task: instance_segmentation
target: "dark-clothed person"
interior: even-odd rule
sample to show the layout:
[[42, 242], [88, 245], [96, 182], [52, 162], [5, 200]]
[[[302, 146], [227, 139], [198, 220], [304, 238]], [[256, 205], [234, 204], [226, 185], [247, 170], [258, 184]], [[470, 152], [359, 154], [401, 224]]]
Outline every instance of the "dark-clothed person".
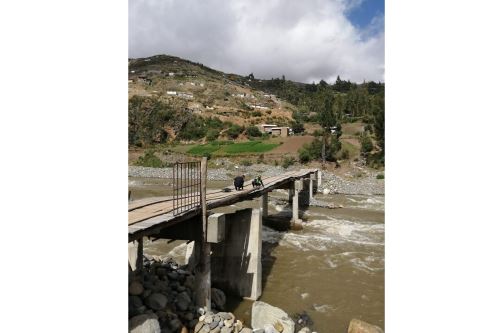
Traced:
[[244, 180], [245, 176], [243, 174], [242, 176], [238, 176], [234, 178], [234, 182], [235, 190], [243, 190]]

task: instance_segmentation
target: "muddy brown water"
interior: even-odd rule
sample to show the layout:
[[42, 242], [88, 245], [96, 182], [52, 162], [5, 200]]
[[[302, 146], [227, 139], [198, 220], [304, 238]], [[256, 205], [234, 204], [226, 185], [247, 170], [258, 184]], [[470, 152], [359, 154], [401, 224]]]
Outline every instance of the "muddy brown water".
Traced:
[[[324, 202], [344, 206], [338, 209], [310, 207], [302, 212], [302, 218], [306, 221], [302, 230], [282, 232], [263, 226], [263, 252], [262, 261], [263, 275], [261, 300], [282, 309], [290, 315], [306, 313], [312, 321], [310, 328], [319, 333], [339, 333], [346, 332], [351, 318], [357, 318], [379, 326], [384, 330], [384, 229], [384, 196], [325, 195], [317, 194], [315, 198]], [[129, 178], [129, 188], [132, 192], [132, 200], [147, 197], [171, 195], [171, 181], [167, 179]], [[145, 241], [145, 253], [162, 257], [172, 257], [180, 263], [184, 262], [186, 245], [184, 241], [176, 241], [169, 243], [164, 240], [153, 242]], [[287, 193], [282, 190], [276, 190], [269, 194], [269, 215], [291, 216], [291, 209], [286, 201]], [[251, 307], [253, 302], [228, 295], [227, 310], [234, 312], [236, 316], [249, 325], [251, 321]], [[258, 207], [259, 203], [258, 198], [216, 210], [229, 212], [239, 208]], [[209, 181], [209, 188], [218, 189], [230, 185], [232, 181]]]

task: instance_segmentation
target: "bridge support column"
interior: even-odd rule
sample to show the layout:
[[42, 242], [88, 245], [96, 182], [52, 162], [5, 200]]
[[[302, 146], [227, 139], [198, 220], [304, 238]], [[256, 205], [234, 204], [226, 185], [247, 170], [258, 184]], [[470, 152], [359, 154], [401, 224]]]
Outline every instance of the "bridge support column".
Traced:
[[294, 194], [294, 188], [292, 187], [293, 188], [289, 188], [288, 191], [288, 202], [291, 203], [292, 203]]
[[318, 187], [318, 172], [320, 171], [317, 171], [311, 175], [311, 180], [313, 184], [313, 193], [317, 193]]
[[266, 191], [261, 197], [261, 201], [262, 217], [264, 217], [264, 218], [268, 216], [268, 194]]
[[262, 243], [262, 213], [260, 209], [255, 209], [247, 208], [231, 214], [225, 214], [225, 241], [212, 245], [211, 269], [212, 273], [211, 279], [213, 286], [241, 297], [256, 300], [260, 297], [262, 286], [262, 267], [261, 263]]
[[128, 244], [129, 248], [128, 247], [129, 259], [129, 267], [131, 271], [142, 271], [143, 263], [143, 240], [141, 237], [139, 240], [132, 242]]
[[322, 184], [322, 172], [323, 171], [319, 170], [316, 172], [318, 173], [317, 178], [317, 187], [320, 187]]
[[313, 199], [313, 194], [314, 188], [313, 183], [313, 179], [311, 176], [309, 179], [309, 201], [312, 201]]
[[302, 191], [303, 184], [302, 180], [298, 180], [294, 182], [294, 191], [292, 207], [292, 224], [299, 223], [299, 225], [302, 221], [299, 217], [299, 193], [301, 189]]

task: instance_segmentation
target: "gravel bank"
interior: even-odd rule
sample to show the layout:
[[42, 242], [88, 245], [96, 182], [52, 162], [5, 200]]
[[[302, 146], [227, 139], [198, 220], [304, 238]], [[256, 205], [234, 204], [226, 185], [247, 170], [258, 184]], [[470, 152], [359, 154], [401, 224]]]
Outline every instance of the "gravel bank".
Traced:
[[[359, 168], [355, 173], [348, 173], [344, 176], [339, 176], [327, 171], [323, 171], [322, 184], [319, 188], [320, 192], [326, 190], [330, 193], [357, 195], [384, 195], [385, 191], [384, 179], [376, 179], [378, 172], [363, 168]], [[286, 169], [280, 166], [257, 164], [249, 166], [236, 165], [228, 161], [221, 161], [217, 160], [215, 164], [217, 168], [209, 168], [207, 178], [211, 181], [225, 181], [233, 179], [236, 175], [245, 174], [251, 178], [259, 174], [264, 178], [276, 176], [288, 171], [301, 169], [297, 166]], [[160, 178], [172, 178], [173, 173], [172, 168], [153, 168], [134, 166], [129, 166], [129, 177]]]

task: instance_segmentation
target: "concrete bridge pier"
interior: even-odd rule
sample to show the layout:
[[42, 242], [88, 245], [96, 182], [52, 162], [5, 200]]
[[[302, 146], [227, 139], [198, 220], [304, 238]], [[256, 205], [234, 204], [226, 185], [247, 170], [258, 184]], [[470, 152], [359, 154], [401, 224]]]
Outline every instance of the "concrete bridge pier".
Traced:
[[303, 222], [302, 221], [299, 217], [299, 196], [300, 192], [303, 188], [303, 181], [301, 180], [296, 180], [294, 183], [293, 194], [294, 192], [292, 203], [292, 225], [298, 223], [296, 224], [300, 224]]
[[129, 266], [129, 270], [141, 272], [143, 267], [143, 239], [141, 238], [136, 241], [128, 243], [128, 250]]
[[263, 194], [260, 199], [262, 213], [262, 217], [264, 218], [268, 216], [268, 192], [267, 192]]
[[[262, 290], [262, 267], [261, 263], [262, 243], [262, 210], [248, 208], [229, 214], [213, 214], [208, 217], [207, 241], [211, 243], [210, 270], [210, 280], [211, 286], [219, 288], [236, 295], [247, 299], [256, 300], [260, 297]], [[190, 266], [195, 266], [200, 259], [197, 255], [200, 241], [196, 241], [188, 244], [186, 255], [186, 263]]]

